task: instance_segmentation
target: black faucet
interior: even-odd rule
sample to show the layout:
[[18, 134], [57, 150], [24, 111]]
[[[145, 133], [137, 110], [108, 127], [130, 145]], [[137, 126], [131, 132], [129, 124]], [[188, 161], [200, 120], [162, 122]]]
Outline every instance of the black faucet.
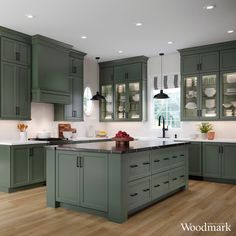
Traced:
[[168, 131], [168, 125], [166, 129], [165, 127], [165, 120], [164, 116], [159, 116], [158, 121], [159, 119], [158, 125], [159, 127], [161, 123], [161, 119], [162, 117], [163, 125], [162, 130], [163, 134], [162, 138], [166, 138], [165, 135], [165, 131]]

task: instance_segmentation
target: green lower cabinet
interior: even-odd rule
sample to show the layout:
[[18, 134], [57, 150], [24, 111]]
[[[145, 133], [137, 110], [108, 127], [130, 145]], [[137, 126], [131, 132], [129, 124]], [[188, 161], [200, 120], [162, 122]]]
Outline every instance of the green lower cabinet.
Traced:
[[165, 194], [169, 191], [169, 183], [170, 185], [169, 176], [169, 171], [161, 173], [160, 174], [156, 174], [152, 176], [152, 198], [153, 200]]
[[146, 178], [143, 178], [129, 183], [128, 186], [128, 210], [131, 210], [141, 206], [151, 200], [151, 178], [149, 177]]
[[183, 166], [184, 167], [179, 167], [171, 170], [170, 175], [170, 187], [171, 191], [173, 188], [173, 190], [185, 185], [186, 179], [187, 177], [185, 171], [185, 167]]
[[224, 144], [222, 147], [222, 153], [223, 151], [222, 160], [222, 178], [227, 179], [231, 179], [236, 180], [236, 145], [234, 144]]
[[46, 173], [45, 172], [46, 168], [45, 155], [45, 148], [43, 147], [33, 147], [35, 148], [30, 148], [29, 153], [30, 151], [30, 162], [31, 160], [30, 167], [31, 165], [30, 179], [32, 183], [36, 183], [45, 181], [46, 177]]
[[0, 191], [8, 192], [15, 191], [22, 188], [28, 188], [35, 184], [44, 183], [46, 179], [45, 172], [45, 154], [44, 147], [40, 145], [18, 145], [12, 146], [0, 145], [0, 179], [4, 180], [0, 182]]
[[189, 144], [189, 175], [192, 176], [197, 176], [201, 177], [202, 175], [202, 158], [201, 149], [202, 151], [201, 143], [196, 142]]
[[203, 176], [206, 177], [211, 177], [220, 178], [221, 176], [221, 162], [220, 149], [220, 145], [218, 144], [210, 144], [212, 143], [205, 144], [204, 142], [203, 147]]
[[235, 144], [217, 143], [204, 143], [203, 146], [203, 177], [207, 177], [220, 179], [222, 183], [223, 182], [227, 182], [228, 179], [231, 183], [236, 183], [236, 157], [235, 159], [236, 146]]
[[77, 159], [79, 158], [77, 153], [73, 152], [58, 152], [56, 158], [56, 200], [62, 202], [77, 205], [79, 204], [79, 183], [80, 169], [78, 165], [79, 160]]
[[58, 202], [62, 202], [73, 205], [106, 212], [108, 208], [108, 179], [107, 175], [108, 163], [108, 159], [107, 155], [98, 154], [94, 153], [83, 153], [62, 151], [58, 151], [56, 158], [56, 199]]
[[11, 184], [13, 187], [17, 187], [26, 185], [28, 184], [30, 180], [29, 173], [29, 151], [28, 147], [22, 146], [24, 147], [17, 147], [13, 149], [11, 167], [12, 172], [11, 173]]

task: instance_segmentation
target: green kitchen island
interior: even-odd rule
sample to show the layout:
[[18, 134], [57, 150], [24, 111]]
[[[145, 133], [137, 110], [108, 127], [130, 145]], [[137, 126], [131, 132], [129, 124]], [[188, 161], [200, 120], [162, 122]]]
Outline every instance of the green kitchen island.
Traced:
[[55, 146], [49, 146], [46, 148], [47, 200], [47, 206], [56, 208], [60, 206], [103, 216], [114, 222], [121, 223], [127, 220], [128, 216], [179, 191], [188, 188], [188, 142], [158, 141], [155, 140], [151, 141], [135, 141], [131, 142], [129, 147], [122, 147], [116, 146], [115, 142], [105, 142], [81, 144], [71, 144]]

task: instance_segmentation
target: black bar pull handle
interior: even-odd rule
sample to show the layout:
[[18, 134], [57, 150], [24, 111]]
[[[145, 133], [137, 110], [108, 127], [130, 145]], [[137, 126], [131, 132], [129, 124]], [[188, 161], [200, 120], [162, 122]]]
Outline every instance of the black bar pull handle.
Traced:
[[147, 192], [151, 189], [148, 188], [147, 189], [143, 189], [143, 192]]
[[162, 183], [165, 184], [169, 183], [169, 181], [165, 181], [165, 182]]
[[178, 179], [176, 178], [171, 179], [174, 181]]
[[130, 168], [134, 168], [138, 167], [138, 165], [130, 165]]
[[160, 185], [158, 184], [153, 186], [155, 187], [154, 188], [160, 187]]
[[149, 165], [151, 163], [149, 162], [143, 162], [143, 165]]
[[161, 161], [157, 159], [153, 161], [156, 162], [156, 163]]
[[174, 157], [174, 159], [178, 157], [176, 156], [172, 156], [173, 159]]
[[182, 178], [185, 176], [183, 175], [179, 176]]
[[129, 195], [132, 197], [139, 195], [137, 194], [139, 193], [134, 193]]
[[169, 158], [164, 158], [164, 160], [169, 160]]

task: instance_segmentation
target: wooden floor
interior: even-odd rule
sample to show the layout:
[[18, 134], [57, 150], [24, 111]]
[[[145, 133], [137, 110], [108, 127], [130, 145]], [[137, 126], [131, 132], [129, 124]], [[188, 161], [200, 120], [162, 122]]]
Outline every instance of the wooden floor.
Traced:
[[[161, 202], [152, 206], [133, 216], [126, 222], [122, 224], [118, 224], [110, 222], [106, 219], [101, 217], [73, 211], [60, 208], [54, 209], [46, 207], [45, 196], [45, 187], [42, 187], [9, 194], [5, 193], [0, 193], [0, 236], [44, 235], [71, 236], [75, 235], [80, 236], [88, 235], [91, 236], [116, 236], [120, 235], [139, 236], [144, 235], [163, 236], [206, 235], [236, 235], [236, 185], [222, 184], [198, 181], [190, 181], [189, 191], [183, 191]], [[184, 232], [181, 227], [180, 223], [189, 223], [202, 225], [204, 222], [211, 223], [218, 223], [227, 222], [232, 225], [232, 229], [231, 233], [224, 233], [220, 232], [216, 233], [204, 232]]]

